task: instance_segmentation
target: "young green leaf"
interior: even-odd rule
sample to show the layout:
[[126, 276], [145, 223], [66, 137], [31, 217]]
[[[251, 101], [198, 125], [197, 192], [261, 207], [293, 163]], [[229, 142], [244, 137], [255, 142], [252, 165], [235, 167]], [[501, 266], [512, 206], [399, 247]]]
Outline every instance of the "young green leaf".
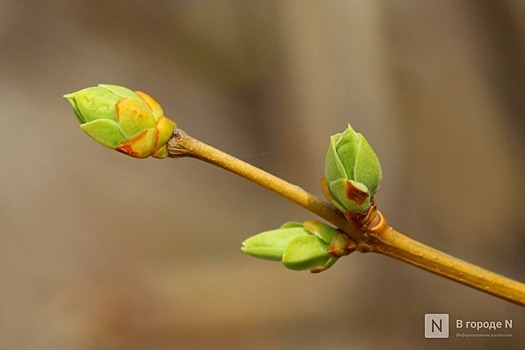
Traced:
[[311, 235], [302, 226], [298, 227], [294, 225], [290, 227], [285, 225], [281, 228], [276, 230], [268, 231], [259, 234], [251, 237], [244, 241], [242, 244], [241, 250], [247, 254], [261, 259], [281, 261], [285, 250], [290, 241], [297, 237]]

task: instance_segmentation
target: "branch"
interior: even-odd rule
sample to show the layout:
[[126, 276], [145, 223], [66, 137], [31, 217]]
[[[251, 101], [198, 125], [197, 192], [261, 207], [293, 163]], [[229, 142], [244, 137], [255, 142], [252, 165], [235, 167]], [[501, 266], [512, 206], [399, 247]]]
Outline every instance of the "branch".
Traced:
[[188, 157], [199, 159], [234, 173], [258, 184], [290, 200], [321, 217], [344, 231], [356, 244], [356, 250], [363, 252], [374, 252], [395, 258], [433, 273], [519, 305], [525, 306], [525, 284], [513, 280], [489, 271], [446, 254], [409, 238], [390, 227], [382, 214], [378, 210], [370, 227], [357, 227], [339, 211], [317, 197], [301, 188], [277, 177], [193, 138], [179, 129], [175, 129], [172, 137], [168, 143], [168, 153], [171, 158]]

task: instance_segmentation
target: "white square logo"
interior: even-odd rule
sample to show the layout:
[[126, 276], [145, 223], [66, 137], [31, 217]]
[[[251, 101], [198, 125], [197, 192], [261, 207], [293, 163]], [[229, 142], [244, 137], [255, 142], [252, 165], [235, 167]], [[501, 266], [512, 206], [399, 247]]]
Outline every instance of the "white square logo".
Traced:
[[449, 314], [425, 314], [425, 338], [449, 338]]

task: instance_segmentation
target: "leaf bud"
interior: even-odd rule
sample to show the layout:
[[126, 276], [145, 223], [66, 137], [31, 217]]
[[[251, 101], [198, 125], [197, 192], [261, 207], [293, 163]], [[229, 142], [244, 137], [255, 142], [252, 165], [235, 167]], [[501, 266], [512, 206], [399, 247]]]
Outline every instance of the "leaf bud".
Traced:
[[64, 95], [71, 105], [83, 131], [96, 141], [103, 145], [136, 158], [146, 158], [150, 156], [158, 158], [166, 158], [168, 153], [166, 144], [173, 134], [176, 123], [165, 116], [161, 107], [151, 96], [139, 91], [132, 91], [124, 87], [113, 85], [101, 84], [96, 87], [89, 87], [76, 92]]
[[325, 195], [336, 208], [344, 213], [349, 212], [357, 212], [362, 213], [366, 212], [373, 202], [373, 198], [377, 191], [381, 182], [382, 174], [380, 163], [378, 158], [369, 144], [363, 135], [354, 131], [349, 124], [347, 130], [342, 133], [331, 136], [330, 142], [326, 157], [325, 168], [325, 178], [322, 179], [323, 191]]
[[325, 270], [332, 266], [340, 257], [348, 254], [355, 250], [355, 245], [346, 234], [326, 224], [315, 221], [307, 221], [302, 224], [296, 222], [292, 222], [285, 224], [277, 230], [267, 231], [251, 237], [244, 241], [242, 245], [241, 250], [247, 254], [261, 259], [281, 261], [285, 267], [294, 270], [309, 270], [312, 272], [320, 272]]

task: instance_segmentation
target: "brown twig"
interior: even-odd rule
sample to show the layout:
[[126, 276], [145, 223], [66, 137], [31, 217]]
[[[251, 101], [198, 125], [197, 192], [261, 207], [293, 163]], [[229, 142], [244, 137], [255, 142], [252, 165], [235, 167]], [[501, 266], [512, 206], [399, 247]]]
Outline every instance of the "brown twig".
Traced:
[[372, 225], [358, 226], [347, 220], [343, 214], [319, 198], [299, 187], [277, 177], [193, 138], [180, 129], [176, 129], [168, 144], [168, 151], [171, 158], [190, 157], [199, 159], [234, 173], [254, 182], [291, 200], [306, 209], [316, 214], [344, 231], [357, 245], [356, 251], [365, 252], [375, 252], [395, 258], [433, 273], [519, 305], [525, 306], [525, 284], [510, 279], [451, 256], [411, 239], [395, 230], [388, 225], [382, 214], [378, 210]]

